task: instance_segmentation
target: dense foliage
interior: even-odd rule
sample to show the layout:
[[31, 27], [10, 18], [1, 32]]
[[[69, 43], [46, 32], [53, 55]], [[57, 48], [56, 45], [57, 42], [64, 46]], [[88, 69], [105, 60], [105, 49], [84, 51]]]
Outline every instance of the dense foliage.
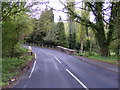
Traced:
[[[97, 43], [100, 49], [99, 48], [100, 54], [100, 55], [104, 56], [108, 56], [109, 55], [109, 51], [110, 43], [114, 40], [115, 40], [113, 36], [113, 34], [115, 31], [116, 30], [120, 30], [118, 29], [117, 28], [119, 28], [120, 24], [118, 27], [118, 24], [116, 24], [115, 24], [119, 18], [120, 14], [119, 13], [120, 8], [119, 6], [120, 2], [110, 2], [108, 7], [104, 9], [103, 6], [104, 8], [103, 4], [104, 6], [104, 2], [85, 2], [85, 3], [87, 7], [83, 10], [91, 11], [95, 17], [95, 21], [94, 23], [92, 22], [88, 19], [84, 18], [84, 17], [79, 15], [71, 9], [72, 8], [64, 4], [65, 8], [66, 6], [68, 11], [70, 11], [67, 13], [73, 17], [71, 18], [75, 18], [73, 19], [77, 21], [77, 22], [82, 24], [88, 27], [91, 27], [93, 32], [94, 32], [96, 40]], [[106, 13], [109, 8], [110, 12], [110, 13], [108, 21], [107, 20], [106, 21], [104, 17], [105, 15], [105, 11]], [[107, 30], [105, 28], [106, 25], [108, 25]], [[116, 38], [119, 38], [119, 35], [117, 35], [118, 37]], [[117, 25], [117, 27], [116, 29], [116, 25]]]
[[34, 24], [33, 26], [32, 21], [32, 20], [25, 12], [27, 9], [24, 8], [25, 3], [15, 2], [11, 3], [13, 2], [3, 2], [2, 5], [2, 50], [3, 48], [2, 56], [5, 57], [12, 57], [17, 56], [15, 55], [19, 52], [16, 51], [18, 44], [19, 44], [23, 41], [25, 36], [26, 36], [32, 32]]
[[40, 19], [38, 20], [35, 19], [36, 24], [36, 28], [34, 28], [34, 30], [32, 34], [31, 34], [27, 40], [27, 43], [34, 43], [40, 45], [51, 45], [56, 46], [58, 45], [65, 46], [67, 45], [65, 33], [64, 24], [65, 23], [61, 22], [61, 17], [58, 23], [55, 23], [54, 20], [54, 16], [53, 11], [52, 9], [48, 10], [47, 8], [43, 11], [42, 12], [40, 16]]

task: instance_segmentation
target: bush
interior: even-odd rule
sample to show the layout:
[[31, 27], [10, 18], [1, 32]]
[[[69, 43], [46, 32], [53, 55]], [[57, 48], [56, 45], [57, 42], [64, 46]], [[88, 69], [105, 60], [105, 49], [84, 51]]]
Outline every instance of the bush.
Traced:
[[88, 56], [88, 53], [86, 52], [84, 53], [76, 53], [76, 55], [81, 56]]
[[28, 52], [28, 49], [24, 48], [26, 47], [23, 47], [19, 44], [18, 43], [15, 47], [14, 52], [14, 56], [17, 57], [23, 55]]
[[100, 55], [95, 52], [90, 52], [89, 51], [88, 56], [98, 56]]
[[26, 55], [22, 56], [15, 58], [16, 57], [12, 58], [6, 58], [2, 59], [2, 84], [5, 85], [7, 85], [4, 83], [6, 83], [11, 79], [18, 74], [19, 74], [20, 68], [21, 67], [25, 65], [27, 61], [28, 62], [30, 59], [31, 61], [32, 56], [29, 56]]

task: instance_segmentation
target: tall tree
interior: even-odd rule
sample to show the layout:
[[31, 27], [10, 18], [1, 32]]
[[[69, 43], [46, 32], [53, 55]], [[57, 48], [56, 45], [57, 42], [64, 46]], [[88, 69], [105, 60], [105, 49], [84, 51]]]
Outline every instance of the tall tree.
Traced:
[[[81, 52], [83, 52], [84, 46], [84, 45], [86, 38], [84, 38], [88, 36], [88, 27], [84, 25], [80, 24], [80, 30], [81, 28], [80, 33], [80, 39], [81, 47], [80, 48]], [[89, 11], [81, 10], [81, 15], [84, 19], [85, 18], [89, 20], [90, 11], [89, 13]], [[85, 5], [87, 4], [82, 2], [82, 6], [85, 10], [87, 6]]]
[[51, 8], [49, 11], [47, 7], [44, 11], [43, 10], [38, 21], [37, 22], [37, 26], [35, 30], [34, 31], [34, 32], [29, 39], [30, 40], [26, 40], [32, 43], [43, 44], [45, 44], [45, 39], [43, 38], [47, 37], [48, 34], [46, 33], [49, 32], [51, 30], [53, 30], [54, 24], [54, 16], [53, 11]]
[[[76, 31], [75, 26], [74, 17], [73, 19], [72, 15], [68, 15], [69, 25], [69, 48], [73, 49], [74, 48], [75, 50], [76, 46], [76, 32], [75, 29]], [[67, 8], [68, 7], [73, 11], [75, 11], [75, 6], [74, 5], [75, 1], [70, 1], [68, 0], [67, 4]], [[69, 9], [68, 10], [69, 12]]]
[[66, 42], [67, 44], [66, 39], [64, 25], [64, 23], [62, 21], [60, 16], [59, 21], [58, 23], [54, 23], [52, 26], [54, 27], [48, 31], [45, 38], [44, 39], [47, 44], [49, 44], [54, 45], [52, 44], [57, 45], [58, 45], [66, 47]]
[[[88, 26], [86, 27], [91, 27], [95, 35], [97, 41], [100, 48], [100, 54], [103, 56], [108, 56], [109, 46], [113, 39], [112, 35], [113, 35], [115, 24], [114, 26], [116, 14], [117, 13], [119, 8], [120, 8], [118, 5], [119, 2], [110, 3], [112, 4], [110, 6], [109, 4], [111, 11], [110, 10], [111, 14], [110, 12], [109, 22], [106, 22], [104, 18], [104, 15], [103, 10], [104, 12], [103, 6], [104, 2], [87, 2], [87, 6], [90, 8], [90, 12], [91, 10], [93, 14], [94, 14], [96, 22], [94, 23], [89, 20], [84, 18], [84, 17], [77, 15], [72, 9], [68, 7], [64, 4], [67, 9], [69, 12], [68, 11], [69, 15], [71, 15], [74, 19], [78, 18], [77, 19], [76, 21], [82, 24]], [[109, 26], [107, 34], [105, 32], [104, 26], [104, 22], [108, 24], [109, 24]]]
[[61, 19], [61, 16], [59, 19], [59, 23], [58, 21], [56, 29], [57, 37], [57, 44], [62, 46], [66, 46], [67, 42], [66, 41], [65, 31], [64, 24]]
[[48, 45], [57, 45], [57, 41], [56, 28], [56, 24], [54, 23], [51, 24], [51, 29], [47, 31], [46, 36], [47, 37], [44, 37], [45, 44]]

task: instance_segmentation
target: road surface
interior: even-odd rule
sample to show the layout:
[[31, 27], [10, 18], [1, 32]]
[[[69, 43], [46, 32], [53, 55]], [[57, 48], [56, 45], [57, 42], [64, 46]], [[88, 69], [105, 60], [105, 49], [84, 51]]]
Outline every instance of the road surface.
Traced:
[[65, 53], [49, 49], [42, 48], [38, 47], [32, 47], [33, 52], [36, 53], [36, 59], [32, 66], [31, 67], [20, 79], [13, 88], [84, 88], [87, 90], [89, 89], [87, 88], [118, 88], [118, 73], [114, 72], [108, 70], [97, 66], [83, 61], [76, 57], [71, 55], [65, 54]]

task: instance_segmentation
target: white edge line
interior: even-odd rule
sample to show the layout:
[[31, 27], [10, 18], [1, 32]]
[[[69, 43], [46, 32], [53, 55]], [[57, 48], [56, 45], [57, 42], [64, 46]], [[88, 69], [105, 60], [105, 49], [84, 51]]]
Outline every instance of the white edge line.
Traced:
[[53, 57], [58, 61], [61, 65], [61, 61], [56, 57]]
[[33, 72], [36, 64], [36, 59], [33, 66], [33, 67], [29, 76], [30, 79], [31, 77]]
[[87, 90], [89, 90], [80, 80], [67, 69], [66, 70], [72, 77], [73, 75], [73, 78], [77, 80], [79, 83], [80, 84]]

